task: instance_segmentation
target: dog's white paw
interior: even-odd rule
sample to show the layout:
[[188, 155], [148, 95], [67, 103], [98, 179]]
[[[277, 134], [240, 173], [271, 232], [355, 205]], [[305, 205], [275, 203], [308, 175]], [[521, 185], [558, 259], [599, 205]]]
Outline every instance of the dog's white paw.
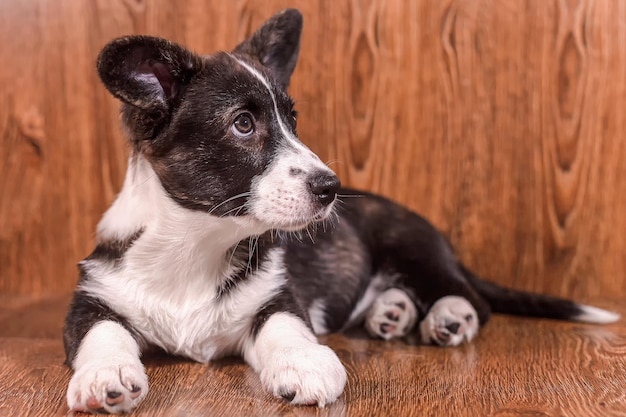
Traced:
[[312, 343], [305, 347], [289, 347], [276, 350], [260, 372], [260, 378], [265, 388], [276, 397], [285, 399], [293, 404], [324, 406], [333, 402], [342, 394], [347, 378], [345, 369], [337, 356], [329, 347]]
[[93, 361], [83, 364], [74, 374], [68, 386], [67, 399], [70, 410], [92, 413], [105, 413], [118, 414], [132, 411], [145, 396], [148, 391], [148, 381], [142, 364], [138, 361], [131, 361], [121, 364], [112, 364], [105, 361]]
[[412, 301], [404, 291], [396, 288], [392, 288], [384, 292], [374, 301], [367, 314], [365, 322], [365, 327], [369, 334], [374, 337], [379, 337], [388, 340], [397, 337], [402, 337], [409, 333], [415, 324], [417, 317], [417, 311]]
[[475, 337], [478, 332], [479, 326], [477, 313], [473, 307], [465, 298], [456, 296], [447, 296], [438, 300], [431, 308], [425, 318], [420, 324], [420, 330], [422, 342], [426, 344], [434, 344], [442, 346], [456, 346], [466, 341], [470, 341]]

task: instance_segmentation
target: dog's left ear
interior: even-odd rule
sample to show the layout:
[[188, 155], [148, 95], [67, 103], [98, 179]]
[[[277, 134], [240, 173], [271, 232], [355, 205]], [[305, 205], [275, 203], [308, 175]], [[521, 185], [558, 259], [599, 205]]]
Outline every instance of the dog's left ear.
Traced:
[[124, 102], [144, 111], [165, 114], [169, 112], [171, 103], [178, 95], [194, 74], [200, 69], [201, 63], [199, 57], [181, 46], [164, 39], [148, 36], [129, 36], [114, 40], [105, 46], [98, 58], [97, 65], [98, 73], [106, 88], [116, 97]]
[[302, 15], [297, 9], [286, 9], [272, 17], [249, 38], [236, 47], [233, 52], [248, 55], [270, 70], [274, 77], [282, 87], [286, 89], [297, 62], [300, 46], [300, 37], [302, 29]]

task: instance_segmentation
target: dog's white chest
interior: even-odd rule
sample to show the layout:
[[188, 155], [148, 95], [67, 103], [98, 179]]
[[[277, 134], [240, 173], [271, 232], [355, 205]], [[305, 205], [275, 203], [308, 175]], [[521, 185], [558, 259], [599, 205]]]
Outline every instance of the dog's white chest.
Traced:
[[171, 353], [185, 356], [201, 362], [206, 362], [217, 356], [224, 354], [234, 349], [233, 344], [240, 338], [247, 327], [249, 321], [237, 315], [233, 315], [229, 300], [217, 300], [214, 291], [189, 291], [184, 294], [178, 294], [171, 298], [157, 295], [150, 303], [138, 303], [133, 309], [139, 313], [129, 321], [137, 329], [149, 343], [159, 346]]
[[116, 311], [126, 318], [148, 343], [156, 345], [171, 353], [181, 355], [202, 362], [206, 362], [216, 357], [238, 353], [250, 334], [251, 324], [256, 314], [280, 289], [284, 282], [284, 272], [281, 249], [271, 249], [261, 267], [240, 282], [225, 295], [218, 296], [219, 283], [233, 272], [224, 267], [220, 276], [211, 275], [203, 268], [179, 268], [172, 270], [165, 265], [153, 269], [148, 261], [139, 263], [131, 252], [125, 266], [113, 272], [105, 266], [94, 265], [90, 275], [100, 275], [101, 279], [92, 279], [82, 285], [86, 290], [104, 300]]
[[253, 221], [244, 217], [218, 217], [185, 209], [167, 197], [154, 172], [146, 161], [140, 159], [128, 173], [124, 188], [98, 226], [99, 239], [115, 241], [140, 231], [139, 235], [117, 263], [112, 263], [105, 260], [88, 260], [82, 264], [90, 278], [80, 284], [84, 291], [102, 300], [123, 317], [149, 342], [170, 352], [205, 362], [218, 355], [237, 353], [247, 335], [254, 316], [265, 303], [279, 291], [284, 282], [283, 250], [277, 247], [269, 249], [260, 265], [254, 265], [256, 271], [241, 280], [225, 295], [219, 296], [219, 289], [248, 259], [232, 259], [230, 249], [249, 236], [262, 233], [264, 229]]

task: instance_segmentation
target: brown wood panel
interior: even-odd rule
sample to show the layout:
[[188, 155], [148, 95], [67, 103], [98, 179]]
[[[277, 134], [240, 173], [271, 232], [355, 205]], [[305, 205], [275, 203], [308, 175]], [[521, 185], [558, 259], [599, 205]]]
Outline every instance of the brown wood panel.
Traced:
[[26, 0], [0, 3], [0, 284], [0, 294], [46, 294], [70, 291], [76, 280], [75, 263], [90, 252], [96, 223], [122, 185], [127, 151], [118, 123], [118, 103], [99, 85], [93, 64], [99, 50], [110, 38], [134, 32], [165, 36], [203, 52], [231, 48], [274, 12], [289, 5], [300, 8], [306, 17], [301, 58], [291, 88], [300, 112], [299, 131], [303, 140], [338, 172], [344, 184], [383, 193], [427, 215], [451, 240], [464, 260], [482, 275], [507, 285], [582, 299], [595, 295], [626, 296], [626, 160], [624, 111], [626, 102], [626, 5], [622, 2], [581, 0], [477, 1], [434, 0], [252, 1]]
[[[399, 341], [388, 342], [371, 340], [359, 333], [327, 336], [322, 340], [336, 350], [348, 373], [347, 387], [337, 402], [325, 408], [289, 406], [265, 393], [256, 374], [238, 359], [230, 359], [201, 364], [170, 357], [150, 355], [144, 359], [150, 382], [150, 393], [132, 416], [164, 417], [169, 416], [324, 416], [328, 417], [373, 416], [483, 416], [610, 417], [626, 415], [626, 326], [623, 322], [602, 327], [543, 320], [528, 320], [499, 316], [492, 320], [472, 344], [454, 348], [411, 346]], [[64, 358], [59, 334], [68, 296], [34, 301], [0, 298], [0, 417], [69, 416], [64, 393], [72, 372], [62, 364]], [[626, 314], [626, 306], [594, 300], [600, 305]]]

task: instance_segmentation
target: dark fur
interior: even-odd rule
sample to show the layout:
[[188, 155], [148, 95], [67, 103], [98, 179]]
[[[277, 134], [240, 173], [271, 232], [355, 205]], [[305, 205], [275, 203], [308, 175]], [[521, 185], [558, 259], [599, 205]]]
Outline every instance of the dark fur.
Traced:
[[334, 331], [342, 329], [356, 304], [375, 275], [380, 273], [394, 278], [388, 282], [387, 288], [394, 287], [404, 289], [414, 301], [422, 319], [436, 300], [448, 295], [457, 295], [465, 298], [476, 308], [481, 326], [487, 322], [492, 312], [558, 319], [570, 319], [581, 312], [578, 304], [567, 300], [507, 289], [478, 278], [457, 259], [450, 244], [436, 228], [422, 217], [382, 197], [359, 191], [342, 189], [337, 211], [339, 219], [332, 227], [317, 227], [312, 242], [308, 237], [300, 241], [292, 237], [286, 245], [288, 250], [286, 259], [294, 290], [305, 305], [309, 306], [312, 301], [320, 298], [326, 300], [328, 329]]
[[[64, 344], [66, 356], [66, 364], [71, 365], [80, 347], [80, 343], [89, 330], [98, 322], [106, 320], [119, 323], [131, 333], [139, 345], [145, 345], [141, 337], [128, 322], [127, 318], [124, 317], [114, 311], [103, 302], [80, 291], [76, 291], [71, 302], [69, 312], [66, 319], [64, 330]], [[85, 275], [81, 273], [81, 281]]]

